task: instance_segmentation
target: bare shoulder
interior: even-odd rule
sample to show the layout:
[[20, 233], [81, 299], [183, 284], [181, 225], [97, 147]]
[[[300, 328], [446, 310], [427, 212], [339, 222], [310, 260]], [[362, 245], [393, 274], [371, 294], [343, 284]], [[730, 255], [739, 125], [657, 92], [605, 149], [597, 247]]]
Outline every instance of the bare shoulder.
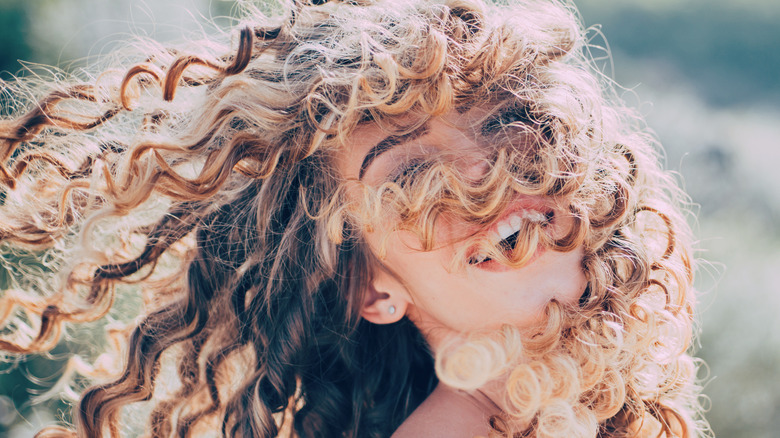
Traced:
[[440, 384], [433, 392], [407, 419], [393, 434], [391, 438], [418, 438], [422, 436], [433, 438], [470, 438], [488, 435], [488, 421], [491, 414], [466, 396]]

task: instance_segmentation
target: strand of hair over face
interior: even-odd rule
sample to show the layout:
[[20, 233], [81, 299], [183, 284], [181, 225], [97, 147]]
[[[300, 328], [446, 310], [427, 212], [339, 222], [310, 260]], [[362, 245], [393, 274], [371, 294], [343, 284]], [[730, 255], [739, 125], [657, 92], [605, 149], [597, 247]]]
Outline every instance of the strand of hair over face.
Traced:
[[[609, 98], [582, 51], [583, 38], [568, 3], [530, 1], [507, 7], [462, 0], [441, 2], [330, 2], [321, 6], [294, 2], [285, 15], [273, 19], [253, 11], [231, 44], [204, 44], [189, 51], [149, 50], [134, 63], [91, 83], [59, 84], [15, 118], [0, 122], [0, 185], [6, 193], [0, 213], [0, 249], [52, 254], [41, 280], [24, 280], [0, 298], [0, 350], [18, 355], [54, 349], [66, 326], [116, 316], [115, 304], [132, 285], [143, 302], [139, 317], [126, 327], [120, 371], [84, 391], [74, 413], [75, 428], [51, 427], [40, 436], [131, 436], [123, 417], [132, 406], [146, 404], [150, 436], [196, 436], [215, 431], [231, 436], [275, 436], [291, 428], [300, 436], [389, 436], [430, 392], [438, 379], [471, 390], [498, 376], [507, 376], [505, 414], [492, 420], [493, 433], [502, 436], [631, 436], [652, 431], [669, 436], [696, 437], [703, 431], [693, 359], [687, 353], [693, 331], [692, 257], [690, 239], [676, 182], [660, 168], [655, 144], [631, 112]], [[374, 259], [361, 238], [366, 228], [414, 232], [426, 251], [446, 243], [434, 240], [436, 226], [445, 214], [471, 224], [491, 225], [516, 195], [547, 196], [575, 219], [563, 237], [551, 240], [540, 225], [525, 225], [512, 252], [472, 235], [461, 238], [507, 266], [523, 266], [538, 243], [561, 252], [583, 247], [588, 289], [577, 305], [548, 304], [545, 322], [532, 336], [506, 327], [496, 334], [460, 338], [433, 359], [417, 329], [407, 320], [390, 327], [376, 327], [357, 318]], [[434, 159], [409, 178], [374, 186], [357, 184], [359, 196], [347, 197], [356, 184], [341, 177], [334, 160], [357, 127], [371, 123], [394, 135], [447, 113], [478, 106], [495, 115], [514, 107], [514, 120], [497, 119], [493, 148], [484, 156], [488, 169], [479, 181], [468, 181], [455, 163]], [[464, 251], [452, 263], [461, 267], [469, 262]]]

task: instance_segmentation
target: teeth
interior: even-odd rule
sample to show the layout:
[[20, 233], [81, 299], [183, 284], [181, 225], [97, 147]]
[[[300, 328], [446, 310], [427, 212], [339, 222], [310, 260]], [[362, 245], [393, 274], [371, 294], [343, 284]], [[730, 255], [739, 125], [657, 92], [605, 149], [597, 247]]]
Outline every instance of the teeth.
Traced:
[[479, 254], [470, 260], [470, 263], [474, 264], [478, 264], [481, 263], [487, 259], [487, 254]]
[[497, 228], [498, 234], [501, 239], [505, 239], [515, 233], [520, 228], [516, 228], [508, 221], [504, 221], [499, 223]]
[[[528, 221], [536, 223], [541, 223], [547, 221], [547, 216], [541, 212], [534, 210], [520, 210], [510, 215], [505, 219], [498, 223], [496, 227], [496, 231], [489, 234], [489, 238], [492, 244], [496, 245], [503, 240], [518, 232], [522, 227], [524, 221]], [[471, 263], [476, 264], [480, 263], [487, 259], [487, 254], [480, 253], [473, 257]]]
[[524, 210], [523, 213], [524, 218], [532, 222], [541, 223], [541, 222], [545, 222], [547, 219], [546, 215], [538, 211], [532, 211]]
[[499, 241], [507, 238], [521, 229], [524, 221], [528, 221], [536, 223], [540, 223], [547, 220], [545, 214], [535, 210], [521, 210], [512, 214], [508, 217], [497, 224], [497, 235]]

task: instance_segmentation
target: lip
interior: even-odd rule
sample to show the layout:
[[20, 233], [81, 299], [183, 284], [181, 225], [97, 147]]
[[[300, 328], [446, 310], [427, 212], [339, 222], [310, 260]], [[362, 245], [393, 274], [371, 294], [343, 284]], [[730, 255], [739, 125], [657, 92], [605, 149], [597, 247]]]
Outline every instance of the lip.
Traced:
[[[483, 237], [493, 233], [498, 233], [498, 224], [514, 213], [524, 210], [536, 211], [548, 216], [555, 213], [555, 207], [543, 197], [527, 196], [523, 195], [514, 200], [499, 217], [494, 220], [490, 227], [480, 233]], [[492, 259], [471, 266], [485, 271], [494, 272], [503, 272], [515, 269]], [[540, 244], [531, 258], [526, 265], [533, 263], [544, 254], [547, 249]], [[476, 256], [478, 252], [478, 248], [476, 245], [468, 251], [468, 258]], [[554, 225], [554, 216], [549, 225]]]
[[[491, 259], [471, 266], [484, 271], [491, 272], [505, 272], [520, 268], [514, 268], [501, 263], [495, 260]], [[543, 246], [539, 245], [533, 255], [526, 264], [521, 267], [527, 266], [533, 263], [544, 254], [547, 250]]]

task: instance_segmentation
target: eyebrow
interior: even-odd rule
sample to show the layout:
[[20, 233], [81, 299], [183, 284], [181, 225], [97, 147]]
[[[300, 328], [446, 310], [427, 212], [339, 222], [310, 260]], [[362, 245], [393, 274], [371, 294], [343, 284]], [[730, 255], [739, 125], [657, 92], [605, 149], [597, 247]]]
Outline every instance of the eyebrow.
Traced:
[[397, 145], [414, 140], [426, 134], [429, 130], [428, 123], [426, 123], [407, 134], [399, 135], [391, 135], [385, 138], [371, 148], [364, 158], [359, 171], [359, 179], [362, 179], [368, 166], [380, 155]]

